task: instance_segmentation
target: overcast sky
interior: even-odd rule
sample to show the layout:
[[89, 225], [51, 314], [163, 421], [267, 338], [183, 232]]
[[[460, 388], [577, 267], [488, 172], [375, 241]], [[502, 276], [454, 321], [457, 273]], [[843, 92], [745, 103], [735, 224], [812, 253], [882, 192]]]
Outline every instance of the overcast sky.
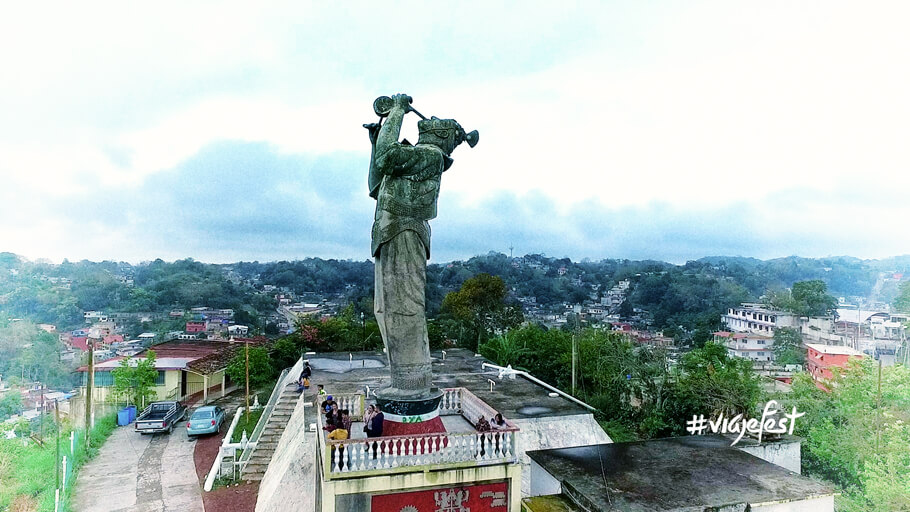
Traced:
[[[497, 7], [494, 2], [297, 2], [250, 9], [250, 2], [59, 3], [18, 2], [4, 6], [0, 23], [0, 249], [31, 258], [141, 261], [190, 257], [206, 262], [265, 261], [310, 257], [367, 259], [374, 202], [366, 193], [369, 141], [361, 124], [377, 120], [371, 107], [374, 97], [406, 91], [422, 114], [456, 118], [468, 130], [480, 130], [480, 144], [456, 148], [453, 167], [443, 176], [438, 218], [433, 221], [433, 262], [461, 259], [491, 251], [546, 254], [555, 257], [655, 259], [678, 262], [714, 254], [758, 257], [850, 255], [873, 259], [908, 253], [910, 168], [910, 4], [903, 2], [513, 2]], [[416, 141], [416, 116], [410, 114], [402, 135]]]

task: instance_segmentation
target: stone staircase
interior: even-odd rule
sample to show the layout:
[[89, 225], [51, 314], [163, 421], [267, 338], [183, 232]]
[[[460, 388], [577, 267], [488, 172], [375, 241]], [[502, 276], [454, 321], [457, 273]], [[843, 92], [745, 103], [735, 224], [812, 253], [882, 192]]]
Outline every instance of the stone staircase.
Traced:
[[262, 432], [257, 445], [241, 474], [241, 479], [247, 481], [259, 481], [263, 478], [285, 428], [288, 423], [298, 401], [300, 394], [296, 390], [298, 385], [293, 382], [285, 386], [266, 425]]

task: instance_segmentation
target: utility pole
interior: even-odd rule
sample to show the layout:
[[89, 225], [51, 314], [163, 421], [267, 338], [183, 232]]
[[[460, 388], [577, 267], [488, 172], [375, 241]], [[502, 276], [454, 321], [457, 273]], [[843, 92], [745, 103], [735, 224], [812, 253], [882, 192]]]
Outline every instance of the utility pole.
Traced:
[[510, 250], [510, 259], [514, 258], [513, 257], [513, 252], [514, 246], [512, 245], [511, 244], [509, 248]]
[[55, 399], [55, 413], [56, 435], [56, 461], [55, 466], [56, 484], [56, 488], [59, 489], [60, 487], [60, 428], [59, 405], [59, 401]]
[[246, 370], [246, 392], [245, 396], [246, 408], [246, 422], [249, 418], [249, 342], [245, 341], [245, 348]]
[[88, 350], [88, 373], [85, 403], [85, 444], [86, 448], [90, 447], [91, 414], [93, 389], [94, 385], [94, 365], [93, 348], [94, 342], [92, 338], [88, 336], [87, 340]]
[[571, 373], [571, 381], [572, 395], [574, 396], [576, 392], [576, 335], [573, 331], [572, 342], [572, 349], [571, 360], [572, 364]]
[[45, 404], [44, 382], [39, 382], [39, 391], [41, 394], [41, 409], [39, 417], [39, 437], [43, 446], [44, 438], [43, 436], [44, 432], [44, 426]]
[[882, 401], [881, 389], [882, 375], [882, 361], [879, 357], [878, 372], [878, 381], [876, 418], [876, 453], [878, 454], [879, 447], [880, 443], [880, 430], [881, 424], [880, 424]]

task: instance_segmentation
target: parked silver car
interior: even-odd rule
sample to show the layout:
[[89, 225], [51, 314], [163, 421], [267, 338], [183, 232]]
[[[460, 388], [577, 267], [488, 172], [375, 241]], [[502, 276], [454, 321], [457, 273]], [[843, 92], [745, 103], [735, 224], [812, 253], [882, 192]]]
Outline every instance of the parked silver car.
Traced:
[[197, 409], [189, 419], [186, 425], [188, 436], [217, 433], [220, 429], [225, 417], [225, 411], [221, 407], [215, 406], [205, 406]]

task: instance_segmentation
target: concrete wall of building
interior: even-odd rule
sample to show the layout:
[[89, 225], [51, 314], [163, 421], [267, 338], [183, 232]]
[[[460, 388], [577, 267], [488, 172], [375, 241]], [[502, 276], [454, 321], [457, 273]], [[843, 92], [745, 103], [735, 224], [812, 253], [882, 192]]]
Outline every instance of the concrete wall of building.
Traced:
[[529, 418], [521, 418], [512, 420], [520, 429], [517, 452], [523, 468], [521, 494], [527, 496], [531, 492], [530, 459], [525, 452], [538, 450], [611, 443], [613, 442], [590, 413], [576, 415]]
[[533, 460], [531, 460], [529, 469], [530, 489], [528, 493], [523, 493], [524, 497], [555, 495], [562, 493], [562, 487], [560, 482], [547, 471]]
[[801, 475], [801, 442], [798, 438], [786, 437], [778, 441], [765, 441], [760, 444], [754, 441], [744, 439], [733, 447]]
[[164, 386], [156, 386], [156, 392], [158, 396], [158, 400], [177, 399], [180, 391], [180, 370], [165, 370], [165, 382]]
[[751, 511], [756, 512], [834, 512], [834, 495], [820, 497], [782, 503], [755, 504], [751, 504]]
[[[509, 505], [508, 512], [521, 512], [521, 495], [520, 484], [522, 476], [522, 466], [518, 464], [497, 464], [428, 472], [416, 472], [322, 481], [322, 502], [319, 512], [370, 512], [372, 494], [384, 494], [390, 492], [402, 492], [451, 487], [461, 485], [472, 485], [505, 481], [509, 481]], [[260, 497], [263, 490], [260, 486]], [[303, 488], [298, 486], [297, 491]]]
[[[168, 395], [176, 389], [179, 389], [179, 371], [175, 370], [165, 371], [165, 384], [160, 386], [154, 386], [152, 389], [155, 394], [153, 400], [159, 401], [168, 399]], [[115, 398], [113, 395], [113, 386], [97, 386], [93, 387], [92, 400], [98, 403], [115, 403]], [[86, 391], [86, 386], [80, 386], [80, 394], [84, 396]], [[169, 399], [175, 399], [172, 395]]]
[[317, 488], [316, 475], [316, 456], [317, 432], [307, 432], [307, 422], [313, 422], [314, 408], [304, 406], [304, 395], [301, 394], [297, 404], [280, 439], [272, 458], [260, 484], [255, 512], [282, 512], [288, 510], [304, 512], [315, 512], [317, 498], [312, 491]]

